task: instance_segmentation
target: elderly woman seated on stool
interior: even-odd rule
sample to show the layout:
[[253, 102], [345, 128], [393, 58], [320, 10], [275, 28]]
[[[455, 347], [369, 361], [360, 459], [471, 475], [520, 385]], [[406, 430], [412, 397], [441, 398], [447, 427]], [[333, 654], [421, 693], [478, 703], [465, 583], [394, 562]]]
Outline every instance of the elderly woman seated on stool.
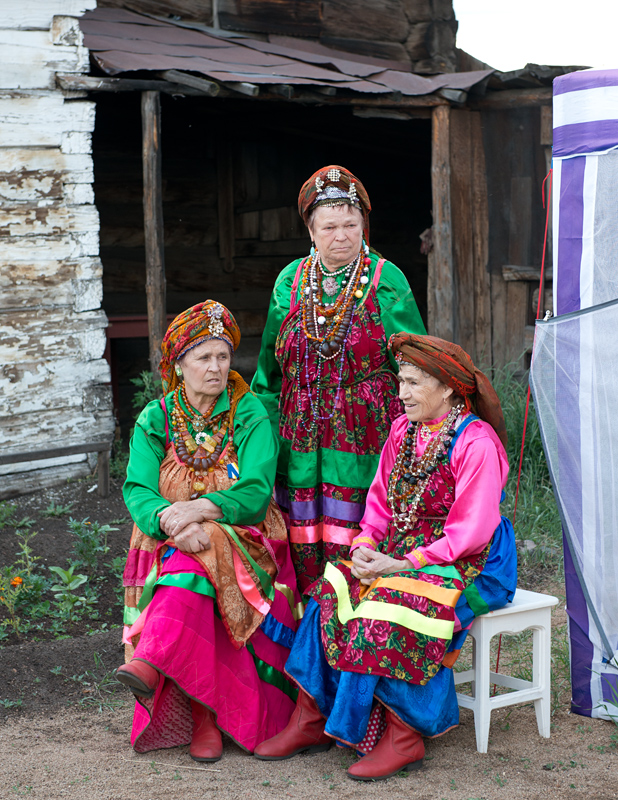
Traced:
[[255, 748], [256, 757], [266, 760], [285, 759], [303, 751], [315, 752], [327, 749], [334, 739], [355, 749], [364, 756], [347, 771], [356, 780], [385, 779], [401, 770], [421, 767], [424, 754], [423, 737], [437, 737], [458, 724], [459, 717], [452, 668], [473, 617], [507, 604], [516, 589], [516, 552], [512, 525], [498, 511], [508, 473], [505, 425], [499, 400], [489, 381], [459, 346], [433, 337], [402, 333], [391, 336], [389, 345], [399, 365], [400, 396], [406, 412], [394, 422], [369, 493], [360, 533], [351, 546], [351, 560], [327, 565], [324, 577], [311, 588], [312, 595], [285, 669], [301, 689], [294, 714], [284, 731]]

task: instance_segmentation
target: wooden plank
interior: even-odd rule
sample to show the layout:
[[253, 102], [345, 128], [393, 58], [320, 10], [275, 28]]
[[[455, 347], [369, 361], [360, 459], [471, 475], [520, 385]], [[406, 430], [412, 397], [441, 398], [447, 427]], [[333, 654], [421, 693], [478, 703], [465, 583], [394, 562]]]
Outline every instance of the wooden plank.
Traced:
[[[538, 284], [541, 276], [541, 271], [540, 267], [526, 266], [504, 265], [502, 268], [502, 275], [505, 281], [530, 281]], [[551, 268], [546, 265], [545, 270], [545, 280], [551, 280], [553, 276], [553, 272]]]
[[59, 446], [54, 448], [38, 449], [35, 451], [16, 453], [5, 455], [0, 454], [0, 465], [20, 463], [31, 461], [36, 461], [59, 458], [70, 455], [109, 451], [111, 440], [87, 443], [69, 446]]
[[452, 109], [450, 113], [450, 199], [451, 203], [454, 294], [456, 299], [453, 330], [453, 340], [460, 344], [467, 352], [473, 354], [475, 349], [475, 307], [473, 245], [472, 236], [473, 221], [472, 208], [472, 165], [470, 157], [471, 148], [470, 111]]
[[433, 218], [433, 247], [428, 259], [428, 329], [429, 333], [451, 341], [454, 336], [454, 293], [452, 237], [451, 227], [452, 223], [450, 185], [450, 107], [439, 107], [434, 110], [432, 118], [432, 160], [431, 167]]
[[551, 106], [553, 96], [551, 87], [543, 87], [531, 89], [516, 89], [497, 91], [489, 91], [482, 97], [469, 96], [469, 107], [475, 110], [501, 110], [531, 106], [540, 106], [544, 105]]
[[547, 146], [551, 147], [553, 144], [553, 120], [552, 105], [542, 106], [540, 110], [540, 144], [543, 146]]
[[208, 96], [215, 96], [219, 94], [220, 90], [220, 86], [216, 82], [184, 72], [172, 69], [161, 72], [160, 75], [164, 80], [182, 86], [187, 86], [197, 90], [202, 94]]
[[492, 349], [492, 364], [494, 368], [499, 368], [505, 366], [508, 362], [507, 350], [506, 346], [507, 338], [506, 332], [507, 312], [507, 298], [506, 291], [507, 285], [502, 278], [502, 276], [497, 274], [490, 274], [491, 292], [491, 309], [492, 331], [491, 345]]
[[170, 94], [181, 94], [193, 96], [204, 95], [203, 91], [191, 87], [187, 84], [180, 85], [164, 80], [133, 79], [127, 78], [98, 77], [86, 75], [61, 73], [56, 73], [56, 82], [63, 90], [70, 91], [112, 92], [143, 91], [158, 91]]
[[98, 495], [103, 498], [108, 497], [110, 492], [110, 451], [109, 446], [107, 448], [98, 452], [97, 466], [98, 488]]
[[191, 20], [201, 22], [207, 25], [212, 25], [212, 0], [99, 0], [98, 7], [107, 7], [126, 8], [139, 13], [149, 14], [166, 18], [172, 16], [180, 17], [184, 20]]
[[167, 327], [166, 316], [166, 291], [162, 197], [161, 132], [161, 110], [159, 93], [148, 91], [142, 93], [141, 111], [142, 115], [142, 149], [144, 193], [143, 197], [146, 268], [146, 288], [149, 328], [149, 358], [152, 372], [157, 375], [161, 352], [161, 344]]
[[88, 10], [96, 8], [97, 4], [96, 0], [56, 0], [52, 3], [42, 2], [38, 0], [22, 0], [18, 3], [13, 0], [0, 0], [0, 16], [2, 28], [30, 30], [37, 29], [50, 30], [54, 15], [64, 15], [74, 17], [80, 17]]
[[489, 257], [489, 217], [487, 179], [481, 115], [477, 112], [471, 112], [471, 129], [472, 199], [471, 203], [472, 215], [472, 235], [474, 270], [475, 332], [474, 359], [486, 368], [491, 365], [492, 352], [491, 297], [491, 284], [488, 261]]
[[0, 483], [0, 500], [5, 500], [33, 492], [39, 492], [45, 488], [66, 484], [67, 480], [76, 480], [90, 475], [91, 470], [86, 459], [82, 457], [79, 463], [57, 465], [47, 468], [36, 463], [32, 465], [29, 472], [20, 472], [16, 474], [3, 474]]
[[233, 165], [234, 155], [231, 144], [227, 139], [220, 138], [217, 143], [217, 173], [218, 195], [218, 221], [219, 255], [222, 260], [224, 272], [229, 273], [234, 272], [235, 240], [234, 195], [234, 172]]
[[90, 232], [99, 228], [99, 219], [98, 212], [94, 205], [65, 206], [60, 204], [48, 205], [43, 205], [32, 203], [17, 203], [5, 202], [0, 209], [0, 237], [21, 237], [44, 236], [50, 234], [54, 234], [61, 230], [67, 233]]
[[70, 360], [77, 362], [101, 359], [105, 346], [105, 329], [107, 322], [105, 314], [102, 310], [95, 310], [68, 314], [66, 308], [61, 307], [57, 309], [50, 308], [45, 310], [45, 335], [41, 334], [41, 319], [29, 309], [19, 309], [7, 311], [0, 314], [0, 364], [10, 364], [16, 361], [51, 361], [68, 358], [66, 353], [70, 353]]
[[308, 37], [318, 37], [322, 31], [321, 14], [321, 0], [263, 0], [218, 0], [218, 17], [221, 28], [229, 30], [285, 34]]
[[529, 285], [525, 282], [507, 282], [506, 287], [506, 303], [507, 307], [506, 332], [506, 355], [507, 363], [513, 364], [517, 372], [522, 373], [525, 369], [523, 358], [525, 352], [524, 331], [529, 315]]
[[349, 0], [323, 0], [322, 21], [323, 36], [343, 36], [352, 39], [387, 42], [404, 42], [409, 32], [410, 26], [404, 10], [404, 4], [396, 0], [356, 0], [352, 10]]
[[0, 89], [54, 89], [56, 72], [85, 72], [88, 68], [88, 50], [82, 46], [53, 44], [49, 31], [0, 30], [0, 46], [3, 56], [3, 67], [0, 76]]

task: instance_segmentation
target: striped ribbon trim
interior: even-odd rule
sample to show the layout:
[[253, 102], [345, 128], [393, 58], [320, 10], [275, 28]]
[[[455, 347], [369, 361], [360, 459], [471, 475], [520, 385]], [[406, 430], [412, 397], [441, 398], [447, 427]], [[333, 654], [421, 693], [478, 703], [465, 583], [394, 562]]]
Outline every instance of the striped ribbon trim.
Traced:
[[294, 685], [279, 671], [274, 667], [265, 662], [258, 657], [252, 644], [248, 641], [245, 646], [253, 658], [258, 676], [261, 680], [274, 686], [296, 702], [299, 689]]
[[483, 599], [474, 583], [471, 583], [463, 592], [464, 595], [471, 609], [476, 617], [488, 613], [490, 609], [487, 603]]
[[337, 596], [338, 602], [338, 618], [343, 625], [351, 620], [361, 618], [390, 622], [426, 635], [447, 640], [452, 639], [454, 628], [454, 621], [440, 620], [426, 617], [420, 613], [408, 608], [378, 601], [362, 600], [355, 611], [352, 607], [348, 587], [345, 577], [332, 563], [328, 562], [323, 576], [332, 586]]
[[275, 591], [270, 577], [267, 572], [260, 567], [250, 555], [231, 526], [218, 520], [217, 522], [227, 533], [247, 559], [255, 572], [266, 597], [272, 602], [275, 596]]
[[462, 593], [460, 590], [446, 588], [413, 578], [391, 577], [383, 577], [374, 582], [369, 589], [380, 588], [386, 588], [411, 594], [424, 597], [434, 602], [454, 608]]

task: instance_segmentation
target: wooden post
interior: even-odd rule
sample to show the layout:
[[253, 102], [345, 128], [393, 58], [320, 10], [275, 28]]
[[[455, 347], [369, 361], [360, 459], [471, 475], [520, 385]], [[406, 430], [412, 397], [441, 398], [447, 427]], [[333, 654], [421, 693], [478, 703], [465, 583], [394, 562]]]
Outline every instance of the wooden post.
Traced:
[[233, 272], [235, 267], [234, 261], [235, 251], [235, 223], [233, 169], [233, 154], [230, 142], [220, 138], [217, 149], [217, 177], [219, 254], [223, 262], [223, 270], [227, 273]]
[[143, 196], [147, 307], [149, 335], [149, 352], [151, 371], [158, 376], [158, 366], [161, 355], [161, 343], [166, 330], [166, 288], [164, 254], [164, 236], [162, 198], [161, 143], [161, 118], [160, 93], [156, 91], [144, 91], [141, 98], [142, 126]]
[[108, 497], [110, 492], [110, 452], [108, 448], [107, 450], [98, 452], [98, 495], [104, 498]]
[[455, 335], [455, 287], [453, 270], [451, 203], [450, 144], [450, 106], [437, 106], [432, 113], [432, 161], [431, 166], [433, 217], [433, 247], [428, 260], [428, 333], [452, 341]]

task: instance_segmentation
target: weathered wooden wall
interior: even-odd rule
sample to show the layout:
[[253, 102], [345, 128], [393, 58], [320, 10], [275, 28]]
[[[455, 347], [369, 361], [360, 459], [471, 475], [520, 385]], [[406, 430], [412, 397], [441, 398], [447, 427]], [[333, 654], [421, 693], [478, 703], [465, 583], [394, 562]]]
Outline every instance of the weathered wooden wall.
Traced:
[[[175, 314], [209, 296], [226, 303], [237, 317], [243, 336], [236, 366], [248, 380], [253, 374], [274, 281], [285, 264], [308, 253], [309, 237], [296, 209], [297, 196], [302, 183], [317, 169], [327, 163], [343, 163], [364, 181], [372, 201], [371, 243], [404, 270], [423, 309], [426, 289], [426, 259], [420, 252], [419, 234], [432, 223], [429, 174], [430, 142], [429, 120], [359, 119], [346, 109], [305, 109], [261, 102], [162, 97], [162, 164], [164, 235], [168, 314]], [[99, 95], [94, 139], [95, 197], [101, 220], [101, 257], [103, 265], [104, 307], [110, 317], [146, 314], [139, 95]], [[113, 341], [123, 424], [130, 410], [131, 377], [147, 367], [147, 342]]]
[[[297, 36], [317, 39], [327, 46], [363, 55], [389, 59], [408, 65], [417, 73], [452, 72], [456, 70], [455, 42], [457, 27], [452, 0], [218, 0], [218, 22], [223, 29]], [[123, 7], [139, 12], [164, 16], [175, 15], [209, 25], [213, 24], [213, 0], [99, 0], [99, 6]]]
[[481, 364], [496, 367], [512, 364], [519, 373], [527, 369], [531, 346], [542, 255], [545, 212], [542, 206], [541, 186], [548, 167], [546, 134], [540, 125], [548, 112], [537, 106], [495, 111], [440, 108], [433, 111], [433, 250], [430, 254], [428, 284], [428, 325], [430, 333], [456, 341]]
[[[112, 439], [114, 426], [108, 385], [109, 371], [103, 358], [106, 318], [100, 307], [102, 292], [98, 231], [100, 222], [94, 205], [91, 141], [96, 106], [84, 96], [66, 96], [55, 87], [55, 72], [88, 72], [88, 55], [75, 17], [96, 5], [95, 0], [0, 0], [0, 282], [0, 450], [3, 456]], [[86, 454], [69, 457], [0, 465], [0, 498], [90, 472]]]

